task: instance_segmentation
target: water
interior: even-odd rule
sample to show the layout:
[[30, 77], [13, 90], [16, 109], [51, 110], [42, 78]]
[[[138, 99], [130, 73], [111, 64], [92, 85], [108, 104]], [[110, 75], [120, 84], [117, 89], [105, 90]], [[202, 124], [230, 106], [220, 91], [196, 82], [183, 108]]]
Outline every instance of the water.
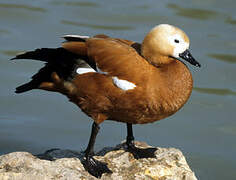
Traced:
[[[190, 67], [194, 78], [194, 89], [190, 99], [183, 109], [171, 117], [153, 124], [135, 126], [134, 131], [137, 140], [145, 141], [154, 146], [179, 148], [184, 152], [191, 167], [199, 179], [232, 180], [236, 177], [235, 169], [236, 165], [236, 123], [235, 119], [236, 97], [236, 83], [235, 79], [236, 57], [235, 51], [236, 45], [236, 22], [235, 1], [205, 0], [194, 1], [184, 0], [174, 2], [170, 0], [162, 1], [118, 1], [104, 0], [100, 1], [52, 0], [31, 1], [23, 0], [0, 0], [0, 79], [1, 83], [0, 106], [0, 154], [16, 151], [28, 151], [34, 153], [38, 153], [51, 148], [82, 150], [86, 147], [92, 121], [62, 95], [53, 93], [36, 90], [19, 95], [14, 94], [14, 88], [28, 80], [43, 65], [38, 62], [28, 60], [15, 62], [7, 61], [18, 52], [41, 47], [57, 47], [63, 41], [60, 37], [66, 34], [92, 35], [102, 33], [141, 42], [146, 33], [156, 24], [167, 23], [175, 25], [183, 29], [189, 36], [191, 40], [191, 50], [194, 57], [202, 64], [202, 68]], [[101, 125], [101, 130], [97, 140], [96, 149], [98, 150], [105, 146], [115, 145], [126, 137], [126, 129], [124, 124], [113, 122], [106, 122]]]

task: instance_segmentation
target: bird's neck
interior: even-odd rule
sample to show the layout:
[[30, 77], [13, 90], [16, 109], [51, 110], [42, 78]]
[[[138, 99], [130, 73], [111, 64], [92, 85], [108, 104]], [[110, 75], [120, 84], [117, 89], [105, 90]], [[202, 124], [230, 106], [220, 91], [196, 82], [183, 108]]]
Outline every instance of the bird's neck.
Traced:
[[141, 50], [141, 55], [151, 64], [157, 67], [164, 65], [166, 65], [170, 64], [172, 60], [167, 56], [162, 54], [157, 50], [159, 49], [153, 48], [147, 48], [150, 46], [142, 45]]

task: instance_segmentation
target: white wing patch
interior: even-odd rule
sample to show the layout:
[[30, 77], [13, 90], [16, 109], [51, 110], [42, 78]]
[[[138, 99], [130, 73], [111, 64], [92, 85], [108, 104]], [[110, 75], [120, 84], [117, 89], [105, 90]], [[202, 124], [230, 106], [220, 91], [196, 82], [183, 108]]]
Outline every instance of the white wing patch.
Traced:
[[130, 90], [135, 88], [137, 86], [135, 84], [130, 82], [126, 80], [119, 79], [118, 77], [112, 77], [113, 83], [119, 88], [126, 91], [126, 90]]
[[[133, 89], [137, 86], [135, 84], [130, 82], [126, 80], [119, 79], [118, 77], [112, 77], [113, 83], [119, 88], [126, 91], [129, 90]], [[77, 68], [76, 73], [81, 74], [79, 75], [92, 72], [95, 72], [102, 74], [107, 74], [107, 72], [105, 72], [101, 71], [98, 67], [96, 72], [93, 68]]]
[[75, 35], [66, 35], [62, 37], [67, 38], [71, 38], [69, 37], [74, 38], [78, 38], [85, 39], [89, 38], [89, 36]]
[[91, 72], [96, 72], [94, 69], [90, 68], [77, 68], [76, 73], [81, 74], [83, 74]]
[[96, 68], [98, 73], [107, 75], [108, 73], [107, 72], [103, 72], [97, 65]]

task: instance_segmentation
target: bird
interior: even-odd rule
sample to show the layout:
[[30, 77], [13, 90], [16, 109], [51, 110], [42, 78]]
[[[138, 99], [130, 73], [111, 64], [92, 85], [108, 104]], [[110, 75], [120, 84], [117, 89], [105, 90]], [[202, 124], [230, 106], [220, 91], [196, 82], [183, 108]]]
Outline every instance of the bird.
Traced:
[[76, 105], [87, 115], [93, 120], [89, 142], [85, 151], [83, 164], [87, 171], [94, 176], [99, 178], [104, 173], [112, 173], [107, 164], [99, 161], [94, 158], [94, 147], [97, 135], [100, 128], [100, 124], [106, 120], [110, 120], [125, 123], [127, 127], [126, 147], [136, 158], [153, 157], [153, 152], [146, 151], [135, 146], [134, 140], [133, 129], [133, 124], [144, 124], [158, 121], [174, 114], [186, 103], [191, 94], [193, 86], [193, 81], [191, 73], [185, 62], [197, 67], [201, 67], [200, 63], [194, 59], [189, 49], [190, 41], [186, 33], [178, 27], [167, 24], [159, 24], [150, 30], [141, 43], [125, 39], [111, 37], [103, 34], [99, 34], [94, 36], [72, 35], [63, 35], [64, 41], [60, 47], [54, 48], [41, 48], [19, 54], [15, 56], [12, 60], [27, 59], [42, 61], [46, 64], [36, 74], [32, 76], [31, 81], [16, 88], [16, 93], [23, 93], [34, 89], [38, 89], [61, 93], [69, 98], [69, 100]]

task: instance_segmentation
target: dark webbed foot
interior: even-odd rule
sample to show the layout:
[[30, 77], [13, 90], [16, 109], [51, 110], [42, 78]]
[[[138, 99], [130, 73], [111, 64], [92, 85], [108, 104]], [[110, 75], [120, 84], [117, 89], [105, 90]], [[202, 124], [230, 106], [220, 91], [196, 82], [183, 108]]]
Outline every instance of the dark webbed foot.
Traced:
[[127, 151], [133, 154], [133, 155], [135, 159], [148, 158], [154, 158], [156, 157], [155, 155], [155, 151], [158, 149], [154, 148], [144, 148], [146, 149], [137, 148], [134, 143], [135, 142], [130, 142], [132, 143], [126, 143], [127, 145]]
[[101, 177], [103, 173], [112, 173], [112, 172], [107, 166], [107, 164], [94, 159], [92, 156], [89, 156], [82, 162], [86, 170], [92, 175], [98, 178], [100, 178]]
[[158, 149], [154, 148], [150, 148], [142, 149], [136, 147], [134, 143], [134, 139], [132, 127], [132, 124], [128, 123], [127, 124], [127, 136], [126, 140], [127, 150], [128, 152], [132, 153], [135, 159], [146, 158], [154, 158], [156, 157], [155, 155], [155, 151]]

